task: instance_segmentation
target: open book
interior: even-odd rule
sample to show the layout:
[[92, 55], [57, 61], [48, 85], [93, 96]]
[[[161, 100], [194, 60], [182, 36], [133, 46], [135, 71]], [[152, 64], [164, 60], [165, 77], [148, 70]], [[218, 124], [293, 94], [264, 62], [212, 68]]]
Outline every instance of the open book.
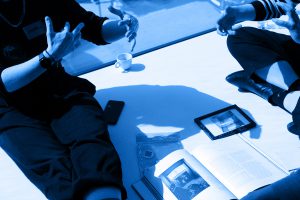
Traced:
[[150, 200], [160, 199], [171, 200], [175, 199], [186, 200], [196, 199], [205, 200], [213, 200], [240, 199], [252, 191], [272, 183], [289, 175], [289, 172], [283, 168], [257, 148], [248, 140], [240, 134], [236, 134], [219, 140], [212, 140], [211, 142], [201, 143], [191, 151], [184, 149], [177, 150], [172, 152], [162, 159], [156, 164], [146, 169], [142, 179], [132, 185], [134, 190], [144, 199]]

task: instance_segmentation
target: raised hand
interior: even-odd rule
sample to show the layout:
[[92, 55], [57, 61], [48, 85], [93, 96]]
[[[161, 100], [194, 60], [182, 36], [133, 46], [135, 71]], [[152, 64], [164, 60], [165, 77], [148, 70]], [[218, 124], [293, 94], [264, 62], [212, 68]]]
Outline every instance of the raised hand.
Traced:
[[79, 44], [81, 36], [81, 29], [83, 28], [84, 24], [82, 23], [78, 24], [72, 32], [70, 30], [70, 25], [67, 21], [62, 31], [58, 32], [54, 32], [52, 21], [49, 16], [45, 17], [46, 30], [47, 44], [48, 46], [46, 51], [51, 55], [51, 57], [57, 61], [61, 60], [61, 59], [75, 49]]
[[223, 36], [235, 34], [236, 30], [241, 27], [240, 21], [241, 22], [243, 22], [249, 20], [254, 20], [256, 15], [256, 13], [254, 7], [250, 4], [244, 4], [236, 6], [231, 6], [227, 8], [226, 8], [225, 12], [220, 18], [217, 22], [217, 33]]
[[127, 27], [127, 31], [125, 35], [125, 37], [127, 37], [129, 42], [136, 38], [138, 29], [139, 28], [139, 24], [137, 18], [121, 10], [117, 9], [112, 6], [109, 6], [108, 9], [110, 12], [120, 17], [121, 21], [119, 23], [120, 27], [121, 25], [125, 25]]
[[232, 7], [228, 7], [225, 11], [224, 13], [217, 22], [217, 32], [218, 34], [223, 36], [235, 34], [235, 30], [241, 27], [242, 26], [238, 25], [235, 24], [239, 22], [237, 17], [235, 13], [235, 11]]
[[284, 10], [287, 16], [288, 16], [288, 20], [287, 21], [279, 19], [272, 19], [273, 22], [280, 26], [284, 27], [288, 29], [292, 38], [295, 42], [300, 44], [300, 21], [295, 9], [295, 5], [292, 1], [288, 0], [286, 2], [286, 3], [281, 2], [277, 2], [277, 5]]

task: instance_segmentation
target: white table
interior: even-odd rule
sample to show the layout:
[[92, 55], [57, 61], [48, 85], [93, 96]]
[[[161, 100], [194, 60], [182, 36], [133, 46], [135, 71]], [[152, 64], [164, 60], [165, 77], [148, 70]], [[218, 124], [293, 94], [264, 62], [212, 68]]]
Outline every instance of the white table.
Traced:
[[112, 66], [80, 76], [88, 79], [98, 87], [96, 97], [104, 108], [108, 100], [112, 99], [125, 101], [126, 105], [117, 125], [109, 127], [111, 138], [121, 158], [124, 176], [124, 183], [128, 191], [129, 200], [138, 198], [130, 186], [139, 178], [139, 174], [136, 155], [136, 134], [141, 133], [146, 135], [169, 134], [181, 131], [182, 145], [190, 144], [184, 148], [193, 148], [193, 144], [197, 146], [197, 135], [203, 134], [193, 121], [196, 117], [216, 110], [231, 104], [236, 104], [257, 122], [258, 126], [244, 134], [265, 152], [282, 165], [288, 169], [292, 169], [300, 166], [300, 161], [298, 157], [300, 149], [298, 137], [288, 132], [285, 125], [291, 121], [291, 116], [279, 108], [271, 105], [255, 95], [248, 93], [239, 93], [236, 88], [225, 81], [226, 75], [240, 69], [239, 65], [229, 53], [226, 46], [226, 38], [220, 36], [214, 32], [195, 38], [134, 58], [132, 69], [127, 73], [123, 73], [118, 69]]

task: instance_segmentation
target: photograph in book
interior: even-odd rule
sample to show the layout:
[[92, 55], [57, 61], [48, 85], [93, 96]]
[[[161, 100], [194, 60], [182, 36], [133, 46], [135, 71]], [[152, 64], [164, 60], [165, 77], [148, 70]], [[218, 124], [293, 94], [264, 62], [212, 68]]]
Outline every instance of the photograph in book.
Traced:
[[192, 199], [197, 195], [208, 187], [209, 187], [209, 184], [196, 172], [186, 163], [184, 159], [181, 159], [176, 162], [160, 175], [159, 177], [162, 181], [168, 188], [178, 199], [187, 200]]
[[219, 199], [232, 199], [236, 197], [228, 190], [199, 162], [195, 160], [196, 159], [184, 149], [180, 149], [169, 154], [155, 165], [146, 169], [142, 178], [131, 186], [143, 199], [152, 200], [189, 200], [196, 199], [200, 200]]

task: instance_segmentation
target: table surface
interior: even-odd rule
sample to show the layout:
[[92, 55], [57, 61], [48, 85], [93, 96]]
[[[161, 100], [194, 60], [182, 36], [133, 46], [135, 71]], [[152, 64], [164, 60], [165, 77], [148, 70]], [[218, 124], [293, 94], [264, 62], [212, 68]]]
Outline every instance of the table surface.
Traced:
[[[96, 85], [97, 91], [95, 96], [104, 108], [108, 100], [121, 100], [125, 102], [125, 107], [116, 126], [109, 126], [111, 139], [121, 157], [124, 184], [128, 192], [128, 200], [140, 199], [131, 188], [131, 184], [138, 180], [140, 176], [136, 153], [136, 134], [143, 134], [150, 137], [158, 135], [168, 135], [179, 132], [183, 147], [190, 148], [197, 145], [197, 135], [203, 134], [194, 122], [194, 118], [233, 104], [237, 105], [241, 108], [256, 122], [258, 126], [243, 134], [285, 168], [292, 169], [300, 166], [300, 160], [296, 158], [300, 152], [299, 138], [287, 131], [286, 124], [291, 121], [291, 116], [279, 108], [271, 105], [267, 102], [253, 94], [237, 92], [237, 88], [224, 81], [227, 75], [241, 69], [239, 65], [229, 53], [226, 46], [226, 37], [220, 37], [215, 31], [207, 34], [133, 58], [133, 64], [129, 72], [124, 73], [118, 68], [111, 66], [80, 76], [89, 80]], [[20, 172], [4, 152], [0, 151], [0, 184], [1, 188], [0, 199], [21, 199], [40, 200], [44, 197]], [[187, 140], [190, 146], [185, 146]], [[96, 52], [93, 56], [97, 56]]]
[[[124, 175], [124, 182], [129, 194], [129, 200], [137, 197], [129, 186], [139, 178], [136, 151], [136, 134], [143, 134], [149, 137], [157, 135], [176, 133], [180, 131], [182, 141], [196, 141], [197, 135], [203, 134], [192, 120], [198, 116], [209, 113], [232, 104], [236, 104], [244, 110], [254, 120], [259, 126], [243, 134], [280, 164], [289, 169], [299, 167], [300, 162], [297, 156], [300, 148], [299, 138], [287, 131], [286, 124], [291, 121], [291, 116], [280, 108], [272, 106], [267, 102], [253, 94], [237, 92], [237, 88], [227, 83], [224, 78], [229, 74], [241, 69], [239, 65], [229, 53], [226, 46], [226, 37], [220, 37], [215, 31], [211, 33], [195, 38], [134, 58], [131, 71], [124, 73], [112, 66], [81, 76], [93, 82], [97, 87], [96, 97], [104, 108], [108, 100], [112, 99], [125, 101], [125, 108], [117, 125], [109, 127], [111, 138], [121, 158]], [[193, 143], [196, 147], [197, 142], [189, 142], [189, 149]]]

